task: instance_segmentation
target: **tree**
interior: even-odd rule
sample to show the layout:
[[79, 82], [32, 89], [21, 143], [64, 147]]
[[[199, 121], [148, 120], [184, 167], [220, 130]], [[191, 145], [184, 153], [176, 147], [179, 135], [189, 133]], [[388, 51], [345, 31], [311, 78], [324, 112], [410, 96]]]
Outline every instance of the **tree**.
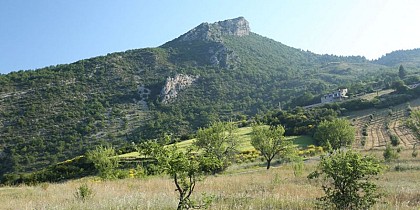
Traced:
[[306, 92], [301, 95], [293, 99], [291, 103], [296, 106], [306, 106], [312, 104], [317, 102], [314, 102], [314, 96], [313, 94], [309, 92]]
[[404, 65], [400, 65], [399, 68], [399, 73], [398, 74], [400, 79], [404, 79], [406, 77], [407, 73], [404, 67], [402, 66]]
[[314, 137], [318, 144], [324, 147], [328, 150], [333, 149], [335, 150], [341, 148], [339, 147], [347, 146], [352, 144], [355, 138], [355, 129], [351, 125], [349, 121], [344, 119], [337, 118], [331, 121], [325, 121], [321, 122], [315, 132]]
[[197, 137], [194, 143], [194, 145], [203, 150], [203, 158], [211, 161], [204, 161], [210, 164], [212, 165], [203, 166], [208, 169], [206, 171], [214, 173], [223, 170], [229, 165], [229, 162], [237, 151], [238, 140], [235, 134], [237, 127], [233, 123], [229, 122], [216, 122], [211, 124], [208, 128], [202, 128], [197, 131]]
[[325, 196], [318, 198], [322, 205], [326, 209], [368, 209], [376, 203], [380, 195], [377, 191], [377, 186], [373, 183], [370, 180], [379, 174], [383, 169], [383, 167], [377, 159], [372, 156], [363, 156], [356, 152], [350, 151], [336, 151], [330, 155], [321, 157], [321, 160], [316, 171], [312, 172], [308, 177], [310, 179], [321, 179], [326, 183], [322, 186]]
[[420, 138], [420, 110], [415, 110], [417, 111], [411, 111], [409, 119], [406, 121], [406, 125], [410, 128], [411, 128], [418, 138]]
[[391, 88], [396, 90], [399, 93], [405, 93], [407, 92], [409, 88], [405, 85], [404, 81], [400, 80], [397, 80], [393, 82], [391, 86]]
[[176, 144], [166, 146], [156, 141], [150, 141], [147, 143], [142, 143], [140, 147], [140, 151], [143, 151], [142, 154], [146, 154], [150, 157], [156, 160], [155, 164], [159, 172], [168, 174], [173, 179], [178, 195], [179, 202], [177, 208], [179, 210], [183, 209], [198, 208], [209, 205], [210, 200], [203, 203], [199, 204], [190, 199], [195, 189], [197, 182], [203, 179], [204, 175], [201, 169], [204, 162], [203, 159], [194, 152], [192, 147], [188, 148], [184, 151], [177, 148]]
[[196, 184], [202, 177], [202, 172], [200, 169], [200, 159], [193, 155], [191, 148], [185, 152], [178, 150], [174, 145], [169, 148], [162, 149], [161, 155], [157, 157], [159, 164], [166, 173], [171, 176], [174, 182], [177, 191], [179, 196], [179, 200], [177, 209], [179, 210], [184, 209], [197, 208], [196, 204], [190, 199], [190, 197], [194, 191]]
[[290, 152], [293, 147], [292, 141], [285, 139], [284, 134], [285, 130], [284, 130], [283, 126], [279, 125], [274, 127], [263, 126], [261, 125], [257, 125], [252, 127], [253, 131], [251, 135], [251, 143], [254, 148], [260, 152], [267, 162], [267, 169], [269, 169], [271, 165], [273, 158], [281, 153], [286, 156], [288, 152]]
[[114, 178], [113, 175], [114, 170], [118, 167], [119, 163], [119, 159], [113, 147], [109, 147], [99, 146], [94, 150], [88, 151], [85, 155], [88, 161], [89, 162], [93, 163], [93, 164], [95, 168], [98, 172], [100, 177], [105, 178]]

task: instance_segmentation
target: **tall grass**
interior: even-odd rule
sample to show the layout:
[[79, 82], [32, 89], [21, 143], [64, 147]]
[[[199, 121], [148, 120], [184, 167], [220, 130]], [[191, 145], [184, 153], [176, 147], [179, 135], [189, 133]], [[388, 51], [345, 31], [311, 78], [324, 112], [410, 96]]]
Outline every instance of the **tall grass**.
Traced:
[[[172, 180], [168, 177], [155, 176], [142, 179], [129, 179], [109, 181], [98, 181], [94, 178], [86, 178], [79, 180], [56, 184], [44, 184], [37, 186], [0, 187], [0, 209], [175, 209], [177, 205], [177, 194]], [[263, 165], [246, 169], [246, 165], [234, 165], [235, 169], [226, 174], [208, 177], [197, 185], [192, 199], [199, 200], [207, 196], [213, 196], [213, 202], [210, 209], [313, 209], [316, 198], [322, 195], [320, 183], [309, 181], [306, 177], [316, 166], [316, 160], [305, 163], [301, 176], [295, 176], [292, 164], [280, 165], [269, 170], [265, 169]], [[398, 164], [408, 164], [420, 166], [420, 159], [412, 159], [409, 149], [401, 153], [400, 160], [389, 164], [389, 168], [377, 181], [381, 191], [384, 196], [372, 209], [420, 209], [420, 171], [416, 170], [396, 171], [393, 167]], [[82, 202], [74, 197], [75, 190], [84, 183], [87, 183], [90, 189], [94, 192], [94, 196], [84, 202]], [[381, 151], [374, 151], [375, 155], [381, 157]]]

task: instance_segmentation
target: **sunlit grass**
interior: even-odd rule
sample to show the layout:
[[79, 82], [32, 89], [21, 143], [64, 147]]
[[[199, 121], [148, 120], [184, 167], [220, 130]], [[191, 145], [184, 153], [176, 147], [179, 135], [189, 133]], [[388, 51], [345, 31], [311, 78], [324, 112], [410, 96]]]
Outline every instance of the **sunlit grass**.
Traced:
[[[243, 128], [238, 128], [236, 133], [235, 134], [239, 142], [238, 147], [239, 152], [246, 151], [255, 150], [255, 149], [251, 144], [251, 139], [252, 127], [241, 127]], [[292, 139], [293, 141], [298, 147], [303, 149], [309, 145], [315, 144], [314, 143], [314, 141], [312, 137], [308, 136], [289, 136], [285, 137], [288, 139]], [[189, 139], [191, 140], [187, 140], [176, 143], [177, 148], [181, 150], [184, 150], [192, 145], [195, 140], [196, 139]], [[118, 156], [121, 158], [134, 158], [139, 157], [140, 154], [137, 152], [131, 152], [124, 154]]]
[[[4, 187], [0, 188], [0, 209], [154, 209], [175, 209], [177, 204], [177, 195], [174, 184], [170, 178], [165, 176], [155, 176], [141, 179], [134, 178], [121, 180], [103, 181], [90, 177], [64, 183], [52, 184], [43, 184], [35, 186]], [[197, 183], [193, 199], [199, 200], [203, 198], [203, 192], [207, 196], [213, 196], [213, 202], [210, 209], [314, 209], [316, 198], [322, 196], [323, 192], [320, 183], [309, 181], [306, 177], [317, 166], [317, 161], [313, 160], [305, 163], [302, 176], [294, 176], [292, 164], [275, 165], [271, 170], [266, 170], [263, 163], [255, 162], [251, 168], [248, 163], [230, 166], [228, 173], [210, 176]], [[389, 164], [389, 168], [381, 174], [376, 182], [384, 197], [371, 209], [385, 209], [418, 210], [420, 206], [420, 174], [418, 170], [401, 171], [395, 171], [394, 167], [399, 164], [412, 164], [416, 166], [420, 166], [419, 158], [412, 158], [409, 150], [403, 150], [399, 160]], [[77, 188], [85, 183], [92, 189], [94, 195], [90, 198], [83, 202], [74, 197]], [[371, 154], [381, 158], [381, 151], [368, 151], [363, 154]]]
[[[251, 139], [252, 127], [241, 127], [243, 128], [238, 128], [236, 133], [235, 134], [239, 142], [238, 147], [239, 152], [244, 151], [255, 150], [255, 149], [251, 144]], [[292, 139], [296, 145], [297, 145], [301, 148], [304, 148], [309, 145], [314, 144], [314, 141], [312, 137], [308, 136], [289, 136], [285, 137], [288, 139]], [[179, 149], [184, 149], [192, 145], [195, 140], [196, 139], [190, 139], [192, 140], [188, 140], [180, 142], [176, 144]]]
[[118, 156], [118, 157], [123, 158], [130, 158], [139, 157], [140, 155], [140, 153], [138, 152], [129, 152], [131, 153], [127, 153], [119, 155]]

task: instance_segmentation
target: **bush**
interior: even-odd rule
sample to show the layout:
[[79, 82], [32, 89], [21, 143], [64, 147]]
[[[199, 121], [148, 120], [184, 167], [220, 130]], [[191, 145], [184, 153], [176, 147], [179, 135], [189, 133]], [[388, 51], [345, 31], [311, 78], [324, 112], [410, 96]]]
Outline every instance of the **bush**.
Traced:
[[92, 189], [85, 183], [84, 183], [77, 188], [75, 194], [74, 192], [74, 196], [76, 199], [81, 201], [84, 202], [89, 199], [93, 197], [94, 195], [94, 193]]
[[254, 150], [245, 150], [247, 151], [243, 151], [236, 155], [235, 156], [235, 162], [240, 163], [251, 162], [255, 162], [253, 161], [257, 160], [260, 155], [260, 153], [258, 151]]
[[3, 184], [12, 185], [16, 185], [24, 183], [29, 185], [34, 184], [45, 182], [60, 182], [71, 179], [75, 179], [95, 174], [94, 167], [92, 163], [88, 162], [84, 156], [80, 156], [71, 160], [67, 160], [63, 162], [53, 165], [47, 167], [41, 170], [28, 173], [12, 173], [3, 175], [0, 182]]
[[414, 97], [408, 94], [391, 94], [393, 95], [388, 94], [386, 95], [382, 95], [378, 104], [375, 105], [375, 108], [384, 108], [401, 104], [410, 100]]
[[119, 164], [119, 159], [115, 151], [112, 147], [106, 147], [100, 146], [95, 149], [96, 150], [89, 151], [85, 154], [87, 161], [93, 163], [93, 164], [98, 173], [100, 177], [105, 179], [112, 178], [116, 178], [120, 176], [118, 171], [115, 171]]
[[367, 129], [365, 126], [362, 130], [362, 134], [364, 138], [365, 137], [368, 136]]
[[390, 135], [390, 137], [392, 146], [398, 146], [400, 144], [400, 140], [399, 140], [398, 136], [397, 136], [394, 134]]
[[356, 100], [352, 100], [344, 102], [341, 105], [340, 103], [340, 107], [344, 108], [349, 111], [353, 111], [366, 109], [373, 108], [374, 106], [373, 102], [363, 99], [354, 99]]
[[412, 155], [413, 158], [416, 158], [418, 156], [418, 152], [415, 147], [414, 148], [411, 155]]
[[304, 165], [303, 160], [300, 160], [293, 163], [293, 168], [294, 176], [297, 177], [301, 176], [303, 172], [304, 168]]
[[384, 160], [387, 162], [391, 162], [391, 161], [399, 158], [398, 154], [392, 149], [390, 145], [387, 145], [385, 150], [383, 154]]
[[306, 149], [302, 151], [298, 151], [300, 152], [297, 154], [307, 156], [312, 156], [319, 155], [324, 153], [324, 150], [322, 146], [318, 146], [318, 147], [314, 145], [308, 145]]
[[316, 140], [318, 145], [323, 146], [325, 150], [338, 149], [344, 146], [348, 146], [352, 144], [355, 138], [355, 129], [351, 125], [349, 121], [345, 119], [341, 118], [337, 118], [331, 121], [322, 121], [319, 125], [314, 135], [314, 139]]
[[364, 146], [365, 146], [366, 142], [366, 136], [363, 136], [361, 140], [361, 145]]
[[377, 185], [370, 181], [373, 177], [378, 175], [383, 170], [383, 166], [372, 156], [363, 156], [356, 152], [350, 151], [336, 151], [329, 156], [323, 156], [316, 171], [312, 172], [308, 177], [310, 179], [316, 179], [320, 178], [325, 181], [322, 187], [326, 195], [318, 199], [320, 203], [319, 207], [327, 209], [368, 209], [376, 203], [380, 196], [377, 192]]

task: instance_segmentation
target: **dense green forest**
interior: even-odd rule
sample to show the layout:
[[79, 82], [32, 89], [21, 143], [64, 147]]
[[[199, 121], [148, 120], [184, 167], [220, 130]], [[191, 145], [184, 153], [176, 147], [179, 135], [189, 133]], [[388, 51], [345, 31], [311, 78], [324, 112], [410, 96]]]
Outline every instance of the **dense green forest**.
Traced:
[[[202, 39], [184, 39], [190, 32], [165, 44], [160, 47], [131, 50], [83, 60], [74, 63], [47, 67], [42, 69], [14, 72], [0, 76], [0, 175], [12, 172], [29, 172], [80, 155], [100, 144], [111, 144], [118, 148], [158, 137], [165, 132], [182, 139], [186, 139], [199, 128], [217, 120], [245, 121], [256, 114], [262, 115], [281, 106], [284, 110], [320, 102], [320, 96], [340, 87], [348, 87], [350, 96], [389, 87], [398, 79], [398, 67], [393, 64], [405, 64], [406, 57], [412, 55], [411, 51], [401, 51], [389, 61], [385, 62], [388, 55], [375, 62], [371, 62], [360, 56], [347, 57], [330, 55], [319, 55], [293, 48], [251, 32], [246, 36], [223, 35], [214, 40]], [[187, 88], [182, 90], [171, 103], [161, 103], [161, 91], [169, 77], [173, 77], [179, 74], [198, 76], [196, 80]], [[410, 59], [406, 78], [401, 78], [408, 84], [413, 84], [419, 81], [419, 59]], [[206, 29], [195, 28], [191, 31], [201, 31]], [[209, 27], [213, 33], [216, 29]], [[294, 133], [300, 131], [285, 131]]]
[[380, 58], [372, 62], [374, 62], [374, 63], [393, 67], [397, 67], [403, 62], [405, 66], [410, 67], [416, 68], [420, 67], [419, 63], [420, 61], [420, 48], [416, 48], [418, 49], [406, 50], [399, 50], [388, 53]]

